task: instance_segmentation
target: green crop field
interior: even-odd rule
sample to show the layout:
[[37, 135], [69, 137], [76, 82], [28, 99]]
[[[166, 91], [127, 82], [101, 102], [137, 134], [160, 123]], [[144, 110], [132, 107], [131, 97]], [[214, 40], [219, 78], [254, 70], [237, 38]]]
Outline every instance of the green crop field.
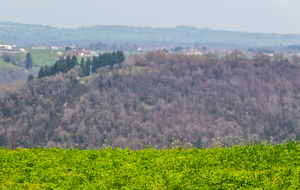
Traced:
[[35, 64], [38, 68], [42, 66], [54, 64], [59, 57], [56, 53], [62, 50], [38, 50], [32, 49], [30, 50], [26, 50], [29, 51], [31, 53], [33, 60]]
[[262, 143], [255, 145], [249, 144], [241, 146], [234, 146], [230, 148], [220, 147], [196, 149], [197, 148], [185, 149], [181, 147], [175, 149], [157, 150], [149, 148], [142, 150], [136, 151], [106, 148], [102, 150], [93, 150], [63, 149], [55, 148], [43, 149], [39, 148], [31, 149], [23, 149], [9, 150], [2, 147], [0, 151], [0, 188], [3, 189], [300, 189], [300, 144], [293, 140], [287, 143], [283, 143], [275, 146], [267, 143]]

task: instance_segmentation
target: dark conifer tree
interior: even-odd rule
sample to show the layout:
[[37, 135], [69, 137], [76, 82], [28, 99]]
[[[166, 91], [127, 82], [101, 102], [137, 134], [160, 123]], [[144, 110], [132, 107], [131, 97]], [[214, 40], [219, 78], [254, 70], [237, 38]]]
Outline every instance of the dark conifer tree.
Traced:
[[96, 56], [93, 56], [92, 61], [92, 63], [91, 63], [93, 67], [92, 68], [93, 72], [95, 72], [97, 68], [99, 68], [98, 64], [98, 60]]
[[67, 67], [68, 69], [66, 70], [71, 70], [69, 69], [74, 68], [72, 67], [73, 63], [72, 65], [72, 61], [70, 57], [71, 56], [67, 56], [65, 61], [67, 65]]
[[117, 51], [116, 54], [115, 63], [121, 64], [125, 59], [123, 51]]
[[86, 72], [86, 76], [90, 75], [90, 70], [91, 62], [89, 57], [88, 56], [86, 63], [85, 64]]
[[34, 79], [34, 76], [31, 74], [29, 75], [27, 80], [29, 81]]
[[116, 62], [117, 64], [116, 60], [117, 56], [116, 58], [116, 54], [114, 50], [112, 54], [111, 53], [111, 58], [112, 64], [113, 66]]
[[63, 60], [61, 70], [63, 73], [67, 73], [68, 71], [68, 66], [65, 60], [64, 62]]
[[53, 74], [55, 74], [59, 72], [59, 66], [58, 61], [56, 61], [53, 67]]
[[29, 51], [26, 56], [25, 66], [27, 70], [30, 68], [32, 68], [33, 64], [33, 60]]
[[56, 73], [54, 65], [52, 63], [51, 67], [50, 65], [51, 75], [55, 75]]
[[81, 69], [81, 73], [80, 76], [83, 77], [87, 75], [86, 70], [84, 59], [83, 57], [80, 62], [80, 66], [82, 70]]
[[51, 76], [52, 72], [51, 74], [51, 69], [46, 65], [43, 70], [44, 77], [49, 76]]
[[43, 77], [44, 77], [43, 67], [41, 67], [38, 73], [38, 77], [39, 79]]
[[72, 57], [72, 68], [74, 68], [77, 64], [78, 66], [78, 60], [76, 56], [74, 54]]
[[80, 62], [80, 65], [82, 69], [85, 67], [84, 64], [84, 58], [82, 58]]
[[104, 66], [103, 57], [103, 55], [99, 54], [98, 59], [98, 64], [97, 62], [98, 68], [99, 68], [103, 66]]
[[111, 60], [110, 55], [110, 53], [109, 53], [105, 52], [107, 53], [102, 54], [102, 66], [112, 65], [110, 63], [110, 58]]
[[64, 72], [64, 67], [63, 69], [64, 65], [63, 67], [64, 63], [64, 60], [61, 58], [60, 58], [57, 65], [57, 73], [62, 72]]

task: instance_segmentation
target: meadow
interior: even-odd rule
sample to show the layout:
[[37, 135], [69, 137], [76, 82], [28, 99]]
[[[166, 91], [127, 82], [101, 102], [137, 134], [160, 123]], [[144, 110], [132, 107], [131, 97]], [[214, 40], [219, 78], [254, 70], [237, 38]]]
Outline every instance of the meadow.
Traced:
[[0, 69], [6, 69], [4, 68], [11, 69], [17, 69], [17, 68], [21, 69], [21, 68], [14, 65], [10, 63], [4, 62], [3, 59], [0, 59]]
[[31, 54], [36, 68], [37, 66], [38, 68], [38, 69], [42, 66], [54, 64], [58, 59], [59, 57], [60, 56], [56, 53], [62, 50], [43, 50], [29, 49], [31, 50], [26, 50], [29, 51]]
[[297, 141], [292, 140], [288, 142], [276, 145], [268, 143], [261, 143], [254, 145], [250, 143], [247, 144], [235, 145], [229, 148], [218, 144], [214, 147], [198, 149], [194, 148], [186, 148], [182, 146], [168, 149], [162, 149], [158, 150], [148, 147], [144, 150], [132, 151], [127, 148], [123, 150], [119, 149], [105, 148], [101, 150], [87, 150], [50, 148], [18, 149], [12, 150], [1, 148], [0, 153], [0, 184], [1, 189], [296, 189], [300, 188], [299, 176], [300, 172], [300, 146]]

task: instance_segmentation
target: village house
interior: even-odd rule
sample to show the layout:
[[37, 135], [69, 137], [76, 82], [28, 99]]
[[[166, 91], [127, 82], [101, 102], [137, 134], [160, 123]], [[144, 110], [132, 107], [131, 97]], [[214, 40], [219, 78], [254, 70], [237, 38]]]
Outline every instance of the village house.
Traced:
[[16, 45], [0, 45], [0, 53], [23, 53], [27, 52], [24, 50], [26, 49], [20, 48]]
[[58, 50], [63, 48], [60, 46], [33, 46], [32, 49], [40, 49], [45, 50], [47, 49]]
[[271, 57], [273, 57], [274, 54], [272, 53], [263, 53], [263, 55]]
[[64, 52], [60, 52], [56, 53], [61, 57], [67, 58], [65, 57], [69, 56], [72, 57], [74, 55], [80, 57], [89, 56], [87, 57], [92, 56], [98, 56], [98, 53], [97, 52], [83, 49], [81, 50], [69, 50]]

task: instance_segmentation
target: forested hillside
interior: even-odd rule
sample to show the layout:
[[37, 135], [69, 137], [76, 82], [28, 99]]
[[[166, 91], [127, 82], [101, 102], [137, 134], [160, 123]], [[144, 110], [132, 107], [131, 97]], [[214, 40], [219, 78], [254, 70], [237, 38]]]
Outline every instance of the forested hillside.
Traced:
[[[16, 82], [10, 86], [2, 85], [0, 92], [0, 145], [8, 148], [41, 146], [46, 147], [76, 147], [84, 149], [93, 148], [100, 149], [106, 139], [116, 147], [136, 149], [145, 148], [146, 143], [160, 147], [169, 147], [173, 139], [180, 135], [188, 142], [197, 147], [211, 145], [214, 138], [220, 137], [222, 143], [233, 143], [237, 140], [242, 139], [246, 141], [270, 140], [278, 142], [291, 138], [300, 139], [299, 119], [300, 113], [300, 59], [296, 57], [289, 61], [281, 56], [268, 57], [262, 56], [251, 59], [244, 58], [239, 51], [235, 52], [221, 60], [211, 53], [202, 57], [173, 54], [165, 54], [161, 52], [150, 52], [143, 57], [133, 56], [129, 57], [122, 63], [98, 68], [95, 74], [83, 84], [76, 81], [77, 71], [73, 68], [67, 73], [32, 80], [28, 82]], [[65, 115], [63, 104], [68, 101]]]

